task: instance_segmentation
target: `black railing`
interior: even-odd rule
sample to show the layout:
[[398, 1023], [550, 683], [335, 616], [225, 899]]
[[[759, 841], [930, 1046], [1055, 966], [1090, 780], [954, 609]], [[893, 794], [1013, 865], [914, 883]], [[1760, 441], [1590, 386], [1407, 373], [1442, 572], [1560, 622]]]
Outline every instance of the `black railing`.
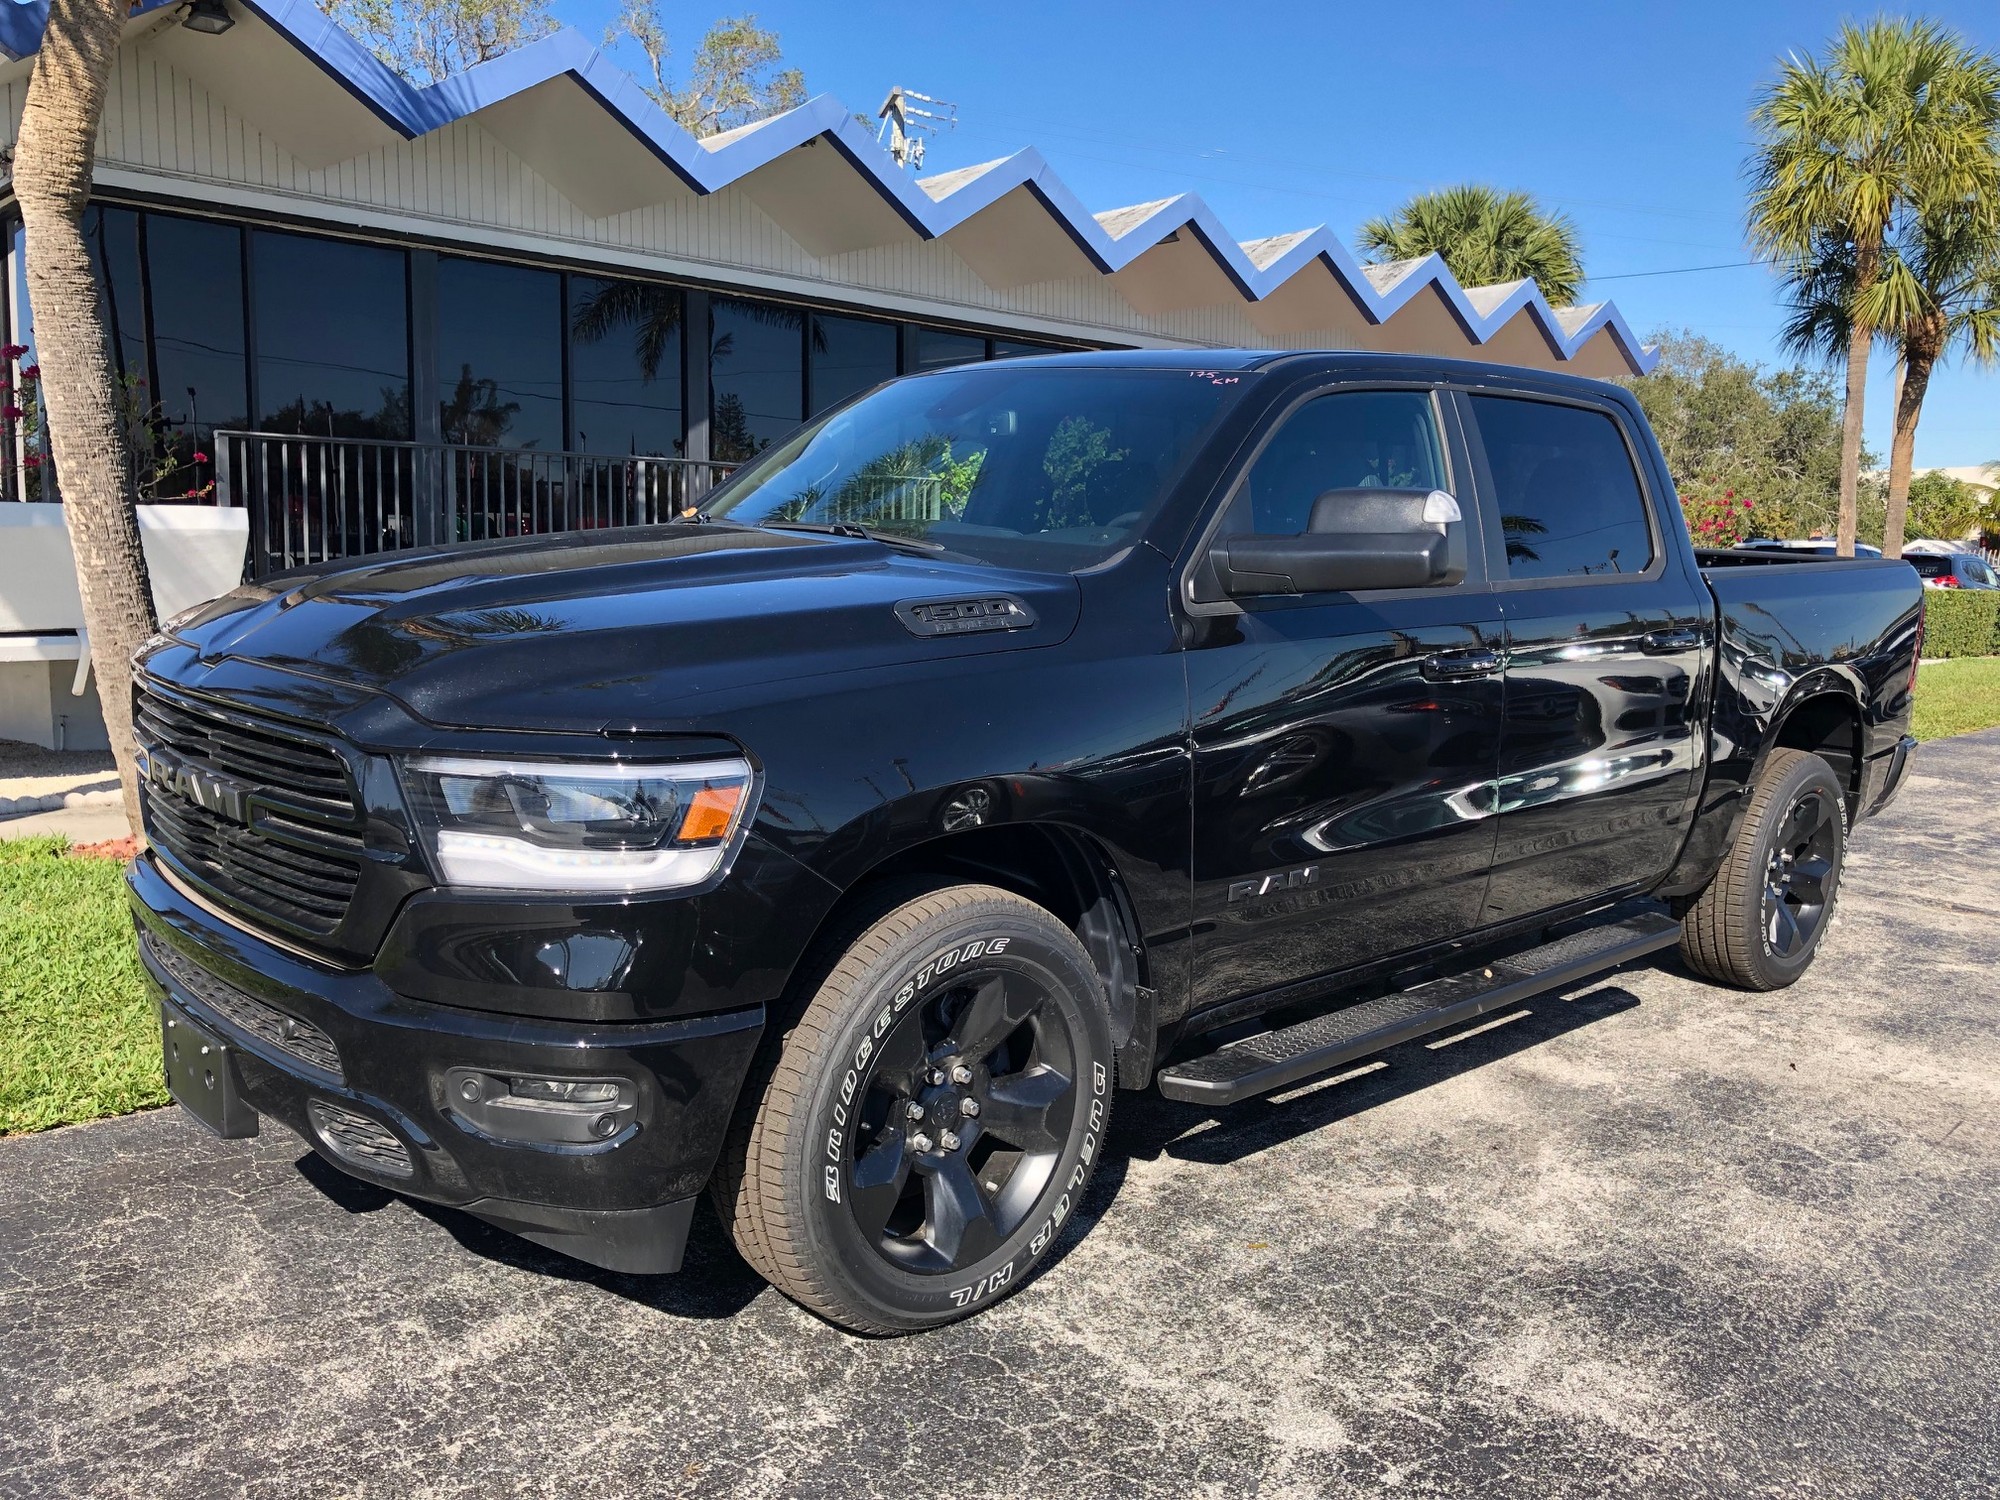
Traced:
[[220, 430], [213, 436], [217, 502], [249, 510], [251, 577], [322, 561], [426, 545], [668, 521], [697, 502], [733, 465], [697, 460]]

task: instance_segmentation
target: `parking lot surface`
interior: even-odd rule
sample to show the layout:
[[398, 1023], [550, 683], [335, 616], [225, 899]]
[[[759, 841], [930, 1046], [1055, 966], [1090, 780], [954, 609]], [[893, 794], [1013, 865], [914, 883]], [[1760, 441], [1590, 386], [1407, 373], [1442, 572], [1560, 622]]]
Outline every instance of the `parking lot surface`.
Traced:
[[1122, 1094], [1106, 1164], [1056, 1264], [1022, 1292], [976, 1320], [927, 1336], [875, 1342], [842, 1335], [764, 1288], [703, 1213], [682, 1275], [652, 1281], [596, 1273], [443, 1210], [421, 1207], [340, 1176], [275, 1126], [250, 1143], [211, 1140], [173, 1110], [0, 1142], [0, 1492], [10, 1496], [954, 1496], [1126, 1495], [1991, 1496], [2000, 1486], [2000, 846], [2000, 731], [1923, 746], [1902, 801], [1858, 835], [1829, 945], [1804, 983], [1761, 997], [1706, 987], [1667, 957], [1285, 1097], [1219, 1114]]

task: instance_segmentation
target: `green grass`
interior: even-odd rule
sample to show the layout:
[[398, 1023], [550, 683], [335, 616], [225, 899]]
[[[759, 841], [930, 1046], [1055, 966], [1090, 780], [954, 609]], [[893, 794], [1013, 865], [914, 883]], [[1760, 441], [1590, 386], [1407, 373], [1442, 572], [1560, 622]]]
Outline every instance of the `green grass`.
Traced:
[[2000, 657], [1986, 656], [1931, 662], [1920, 666], [1914, 701], [1914, 735], [1922, 741], [2000, 725]]
[[36, 838], [0, 842], [0, 1135], [38, 1130], [167, 1103], [160, 1067], [158, 1027], [143, 985], [122, 883], [122, 861], [69, 857], [60, 838]]

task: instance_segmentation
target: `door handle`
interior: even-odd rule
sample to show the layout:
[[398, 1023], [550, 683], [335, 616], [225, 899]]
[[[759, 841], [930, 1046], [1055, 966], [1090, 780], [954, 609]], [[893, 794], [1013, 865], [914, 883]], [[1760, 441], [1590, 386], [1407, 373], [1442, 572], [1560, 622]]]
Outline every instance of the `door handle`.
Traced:
[[1487, 648], [1467, 648], [1433, 653], [1420, 662], [1420, 671], [1425, 678], [1432, 681], [1457, 681], [1485, 676], [1500, 670], [1502, 663], [1499, 653]]
[[1642, 647], [1647, 653], [1664, 654], [1699, 648], [1703, 643], [1703, 635], [1697, 630], [1682, 628], [1653, 631], [1641, 638]]

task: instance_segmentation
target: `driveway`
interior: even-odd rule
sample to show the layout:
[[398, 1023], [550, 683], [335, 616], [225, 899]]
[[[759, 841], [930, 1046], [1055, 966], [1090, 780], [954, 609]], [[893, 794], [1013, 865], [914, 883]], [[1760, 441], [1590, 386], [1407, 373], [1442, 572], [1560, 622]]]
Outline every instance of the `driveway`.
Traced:
[[1810, 978], [1790, 991], [1754, 997], [1704, 987], [1667, 959], [1271, 1103], [1220, 1114], [1123, 1095], [1105, 1168], [1061, 1260], [994, 1313], [927, 1337], [868, 1342], [834, 1332], [760, 1285], [703, 1215], [684, 1275], [652, 1282], [594, 1273], [477, 1225], [343, 1179], [275, 1127], [253, 1142], [216, 1142], [169, 1111], [0, 1143], [0, 1491], [10, 1496], [815, 1495], [1049, 1495], [1991, 1496], [2000, 1485], [2000, 1008], [1991, 975], [2000, 951], [1999, 731], [1924, 747], [1900, 805], [1857, 838], [1838, 924]]

